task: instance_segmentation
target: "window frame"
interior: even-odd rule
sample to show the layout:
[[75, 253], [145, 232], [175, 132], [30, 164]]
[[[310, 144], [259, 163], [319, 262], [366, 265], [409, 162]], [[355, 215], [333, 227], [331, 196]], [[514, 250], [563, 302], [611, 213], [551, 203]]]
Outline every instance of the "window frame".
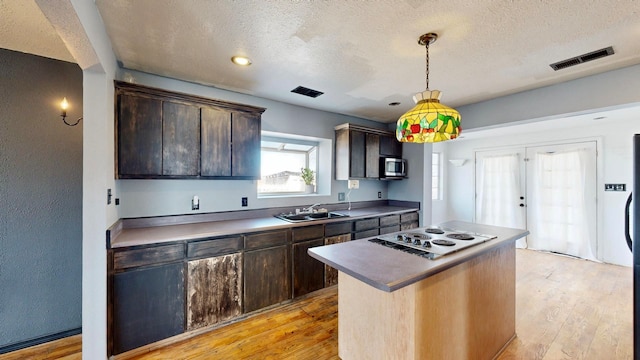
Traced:
[[[257, 188], [257, 197], [283, 197], [305, 195], [314, 195], [318, 193], [318, 177], [320, 145], [319, 141], [303, 139], [293, 136], [288, 138], [287, 134], [277, 134], [280, 136], [268, 135], [261, 135], [261, 159], [263, 152], [283, 152], [291, 154], [299, 154], [305, 156], [305, 167], [311, 168], [314, 172], [314, 181], [315, 187], [313, 192], [309, 193], [304, 189], [300, 191], [274, 192], [261, 192]], [[310, 146], [310, 149], [305, 151], [303, 150], [283, 149], [279, 150], [275, 148], [263, 147], [262, 144], [263, 141], [272, 142], [277, 142], [285, 144]], [[313, 151], [315, 154], [315, 160], [311, 160]], [[259, 187], [261, 179], [257, 183]]]

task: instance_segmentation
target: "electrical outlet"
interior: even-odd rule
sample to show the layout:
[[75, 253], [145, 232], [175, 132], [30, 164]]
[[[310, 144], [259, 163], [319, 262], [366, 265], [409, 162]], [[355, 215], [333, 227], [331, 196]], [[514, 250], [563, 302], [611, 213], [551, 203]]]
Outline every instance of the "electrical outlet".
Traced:
[[379, 190], [378, 194], [378, 198], [381, 199], [382, 198], [382, 194]]
[[345, 201], [345, 193], [343, 192], [339, 192], [338, 195], [338, 201]]
[[107, 205], [110, 205], [111, 203], [112, 195], [112, 191], [111, 189], [107, 189]]
[[197, 196], [193, 196], [192, 201], [192, 210], [199, 210], [199, 197]]
[[359, 187], [359, 180], [348, 180], [348, 189], [358, 189]]
[[242, 200], [242, 207], [244, 207], [248, 206], [248, 198], [246, 197], [242, 197], [241, 202]]

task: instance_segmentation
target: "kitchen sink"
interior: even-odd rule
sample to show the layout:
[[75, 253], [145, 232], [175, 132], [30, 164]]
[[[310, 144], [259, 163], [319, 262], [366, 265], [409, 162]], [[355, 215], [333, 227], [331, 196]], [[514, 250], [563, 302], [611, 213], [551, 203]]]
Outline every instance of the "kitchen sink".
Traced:
[[330, 219], [335, 219], [344, 217], [348, 217], [349, 215], [344, 214], [336, 212], [318, 212], [316, 213], [289, 214], [283, 214], [275, 215], [275, 217], [289, 222], [305, 222], [317, 220]]

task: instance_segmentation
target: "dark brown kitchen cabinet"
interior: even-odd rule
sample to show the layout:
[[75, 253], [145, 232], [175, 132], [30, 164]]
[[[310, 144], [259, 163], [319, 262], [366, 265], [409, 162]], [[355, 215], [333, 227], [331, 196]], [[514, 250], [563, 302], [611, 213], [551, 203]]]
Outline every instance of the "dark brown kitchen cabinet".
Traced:
[[194, 179], [214, 177], [236, 179], [260, 179], [260, 146], [261, 114], [266, 109], [232, 103], [132, 84], [116, 82], [116, 140], [116, 177], [126, 179], [143, 178], [189, 178]]
[[364, 131], [351, 130], [347, 128], [336, 129], [336, 157], [335, 168], [337, 180], [346, 180], [354, 178], [365, 178], [366, 135]]
[[[394, 139], [391, 132], [379, 129], [369, 128], [351, 124], [343, 124], [335, 127], [336, 137], [335, 154], [336, 152], [335, 168], [336, 180], [361, 179], [380, 179], [380, 157], [393, 152], [395, 157], [401, 157], [401, 146], [392, 145], [389, 139]], [[400, 150], [399, 154], [396, 152]]]
[[383, 136], [380, 136], [380, 156], [398, 158], [402, 158], [402, 143], [398, 141], [395, 135], [387, 135]]
[[296, 297], [318, 290], [324, 287], [324, 264], [313, 258], [308, 254], [307, 250], [311, 248], [324, 245], [324, 238], [312, 240], [293, 244], [293, 296]]
[[366, 178], [371, 178], [376, 179], [380, 177], [379, 169], [380, 163], [380, 135], [369, 133], [367, 133], [365, 139], [366, 148], [365, 151], [365, 156], [366, 160], [365, 164]]
[[189, 261], [188, 265], [187, 288], [187, 330], [192, 330], [212, 325], [242, 315], [242, 301], [243, 279], [242, 275], [243, 263], [241, 253], [231, 254]]
[[[338, 282], [338, 270], [330, 266], [325, 264], [325, 277], [324, 281], [325, 283], [325, 287], [336, 285]], [[324, 245], [330, 245], [340, 243], [347, 242], [351, 240], [351, 233], [345, 233], [345, 234], [327, 237], [325, 239]]]
[[354, 228], [353, 239], [355, 240], [374, 236], [379, 235], [379, 217], [374, 217], [376, 218], [371, 218], [359, 220], [354, 221]]
[[197, 106], [189, 105], [167, 101], [163, 101], [162, 121], [163, 125], [162, 138], [162, 175], [171, 176], [196, 176], [199, 174], [200, 152], [200, 111]]
[[243, 296], [244, 308], [245, 313], [260, 309], [286, 300], [291, 298], [290, 246], [288, 237], [289, 232], [283, 230], [245, 235], [245, 249], [243, 263], [244, 292]]
[[202, 158], [201, 173], [203, 177], [236, 177], [260, 179], [260, 134], [261, 126], [260, 117], [249, 114], [206, 108], [202, 108], [202, 145], [201, 154]]
[[395, 214], [393, 215], [381, 216], [379, 220], [380, 224], [379, 234], [381, 235], [400, 231], [400, 214]]
[[292, 229], [293, 277], [293, 297], [297, 297], [323, 288], [324, 284], [324, 264], [310, 256], [307, 251], [310, 248], [324, 245], [324, 225], [314, 225], [310, 226], [298, 227]]
[[117, 164], [118, 175], [122, 177], [135, 176], [158, 176], [162, 174], [162, 100], [128, 94], [122, 94], [118, 96], [117, 147], [118, 151]]
[[117, 354], [179, 334], [185, 331], [184, 324], [185, 305], [184, 298], [184, 266], [182, 262], [163, 265], [126, 271], [113, 275], [113, 330], [113, 353]]
[[261, 121], [260, 117], [253, 114], [246, 113], [234, 112], [232, 115], [232, 176], [245, 178], [260, 179], [261, 139]]
[[419, 226], [419, 219], [418, 212], [412, 212], [408, 213], [405, 213], [400, 215], [400, 230], [403, 231], [412, 229], [420, 227]]
[[226, 177], [232, 176], [231, 169], [231, 112], [204, 107], [201, 110], [201, 176]]

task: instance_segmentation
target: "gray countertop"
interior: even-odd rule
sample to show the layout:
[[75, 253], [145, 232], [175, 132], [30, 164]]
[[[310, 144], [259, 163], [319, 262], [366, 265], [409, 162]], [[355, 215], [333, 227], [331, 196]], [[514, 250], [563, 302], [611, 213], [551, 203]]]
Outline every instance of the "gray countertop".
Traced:
[[261, 231], [283, 229], [295, 227], [346, 221], [381, 215], [405, 213], [419, 210], [420, 209], [386, 205], [388, 206], [377, 206], [347, 210], [338, 210], [336, 211], [350, 216], [347, 218], [343, 218], [293, 223], [276, 218], [272, 216], [230, 220], [214, 221], [185, 224], [122, 229], [114, 238], [110, 239], [110, 248], [115, 248], [144, 245], [148, 245], [179, 241], [185, 241], [212, 237]]
[[373, 243], [365, 239], [312, 248], [307, 251], [313, 257], [355, 278], [383, 291], [391, 292], [409, 285], [476, 257], [501, 246], [515, 246], [515, 240], [525, 236], [530, 232], [525, 230], [484, 225], [459, 221], [451, 221], [439, 225], [449, 228], [485, 234], [497, 235], [495, 239], [431, 260]]

